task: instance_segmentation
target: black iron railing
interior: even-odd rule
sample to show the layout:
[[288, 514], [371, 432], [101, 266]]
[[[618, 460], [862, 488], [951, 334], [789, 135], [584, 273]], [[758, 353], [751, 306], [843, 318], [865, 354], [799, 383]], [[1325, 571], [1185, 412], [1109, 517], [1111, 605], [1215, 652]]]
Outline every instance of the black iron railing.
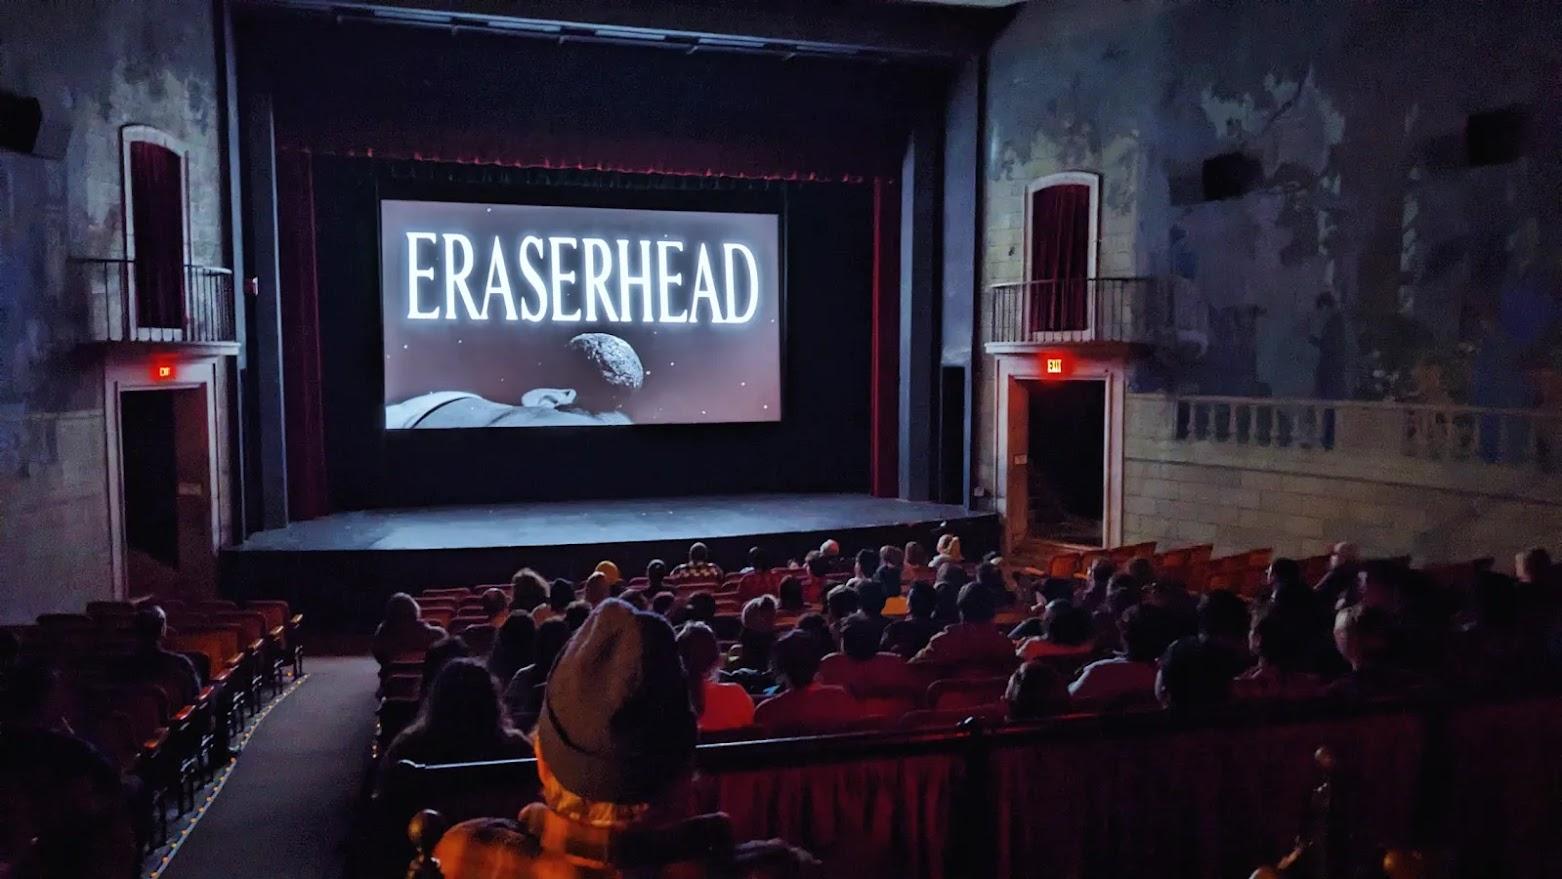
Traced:
[[[93, 339], [101, 341], [192, 343], [236, 342], [235, 303], [233, 273], [227, 268], [184, 264], [179, 291], [142, 291], [137, 289], [136, 260], [120, 258], [74, 258], [70, 261], [88, 297]], [[156, 300], [165, 307], [154, 317], [148, 305]], [[166, 308], [166, 304], [177, 302], [177, 309]]]
[[1093, 342], [1152, 343], [1170, 326], [1172, 311], [1156, 279], [1143, 277], [1063, 279], [992, 284], [987, 343], [1047, 343]]

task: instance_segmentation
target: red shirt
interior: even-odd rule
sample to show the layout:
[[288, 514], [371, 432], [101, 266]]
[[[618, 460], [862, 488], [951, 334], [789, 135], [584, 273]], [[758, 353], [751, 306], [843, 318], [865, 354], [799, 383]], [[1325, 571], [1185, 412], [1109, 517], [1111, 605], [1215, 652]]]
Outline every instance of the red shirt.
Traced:
[[777, 735], [786, 735], [828, 731], [840, 728], [864, 717], [861, 706], [843, 687], [811, 684], [801, 688], [789, 690], [761, 702], [755, 710], [754, 721], [769, 733]]

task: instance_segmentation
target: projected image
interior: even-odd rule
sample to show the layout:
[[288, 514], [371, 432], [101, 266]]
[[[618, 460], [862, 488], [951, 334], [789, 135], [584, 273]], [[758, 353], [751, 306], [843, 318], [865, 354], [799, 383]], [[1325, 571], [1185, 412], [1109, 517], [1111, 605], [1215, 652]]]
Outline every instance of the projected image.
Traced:
[[779, 420], [781, 347], [778, 221], [776, 215], [387, 200], [381, 202], [381, 275], [384, 333], [386, 427], [390, 429], [756, 422]]

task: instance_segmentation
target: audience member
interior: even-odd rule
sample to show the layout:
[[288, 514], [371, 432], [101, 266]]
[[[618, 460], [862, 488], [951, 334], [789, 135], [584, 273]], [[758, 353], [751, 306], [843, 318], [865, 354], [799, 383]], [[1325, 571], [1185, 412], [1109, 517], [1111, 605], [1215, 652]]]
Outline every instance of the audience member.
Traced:
[[935, 597], [934, 619], [940, 630], [945, 626], [959, 622], [958, 599], [960, 592], [960, 584], [948, 581], [939, 581], [934, 585]]
[[1251, 627], [1250, 648], [1257, 658], [1255, 665], [1237, 677], [1233, 683], [1233, 697], [1246, 701], [1296, 701], [1316, 698], [1322, 695], [1324, 690], [1321, 678], [1312, 672], [1312, 638], [1310, 633], [1311, 619], [1298, 611], [1278, 605], [1272, 605], [1260, 613]]
[[635, 609], [642, 612], [650, 610], [650, 603], [646, 596], [646, 590], [643, 588], [631, 588], [626, 590], [618, 597], [622, 600], [629, 604]]
[[887, 600], [901, 598], [902, 586], [900, 567], [882, 564], [874, 573], [871, 582], [876, 585], [880, 593]]
[[444, 834], [434, 853], [445, 879], [487, 879], [500, 876], [743, 876], [751, 865], [808, 862], [806, 857], [781, 844], [751, 844], [733, 848], [731, 822], [723, 815], [687, 817], [697, 723], [672, 633], [663, 619], [636, 612], [618, 601], [601, 603], [560, 660], [537, 734], [537, 766], [543, 801], [526, 807], [516, 819], [477, 819], [459, 824]]
[[1388, 610], [1364, 602], [1343, 610], [1338, 614], [1334, 632], [1339, 651], [1352, 668], [1327, 688], [1329, 695], [1353, 701], [1376, 701], [1423, 694], [1427, 691], [1426, 680], [1393, 664], [1393, 622]]
[[420, 692], [424, 698], [428, 694], [433, 682], [446, 664], [453, 660], [471, 657], [472, 651], [469, 644], [460, 636], [445, 636], [428, 647], [423, 659]]
[[1000, 566], [993, 562], [984, 561], [978, 565], [975, 581], [986, 588], [997, 606], [1006, 606], [1013, 603], [1014, 597], [1007, 587]]
[[1343, 604], [1353, 604], [1360, 570], [1360, 556], [1358, 547], [1354, 543], [1340, 542], [1333, 546], [1329, 561], [1329, 569], [1313, 588], [1321, 605], [1331, 614]]
[[1191, 595], [1184, 584], [1177, 580], [1162, 580], [1151, 585], [1143, 594], [1143, 602], [1156, 606], [1164, 610], [1174, 638], [1180, 638], [1197, 634], [1199, 625], [1198, 610], [1198, 599]]
[[1048, 603], [1043, 619], [1043, 635], [1027, 638], [1019, 644], [1017, 655], [1025, 661], [1047, 658], [1068, 659], [1082, 659], [1094, 653], [1095, 649], [1091, 616], [1081, 608], [1074, 607], [1070, 602], [1059, 599]]
[[[794, 626], [794, 631], [801, 631], [811, 636], [815, 642], [817, 654], [820, 658], [835, 649], [835, 637], [824, 614], [814, 612], [801, 615]], [[774, 665], [774, 648], [772, 648], [772, 668]]]
[[1142, 588], [1148, 588], [1157, 580], [1153, 559], [1143, 556], [1138, 556], [1131, 560], [1126, 567], [1125, 572], [1137, 581]]
[[889, 621], [882, 613], [886, 603], [884, 594], [877, 582], [869, 579], [856, 586], [859, 608], [845, 619], [845, 623], [859, 622], [873, 629], [873, 642], [876, 650]]
[[594, 606], [607, 598], [611, 597], [611, 586], [607, 576], [599, 571], [595, 571], [585, 579], [582, 589], [582, 599], [589, 607]]
[[1155, 684], [1155, 696], [1164, 708], [1175, 710], [1203, 709], [1225, 704], [1231, 700], [1233, 676], [1231, 672], [1230, 652], [1203, 638], [1184, 638], [1168, 647], [1160, 661]]
[[1171, 622], [1162, 608], [1142, 603], [1124, 610], [1119, 626], [1121, 642], [1124, 646], [1124, 654], [1087, 664], [1068, 688], [1075, 705], [1093, 710], [1113, 710], [1143, 706], [1154, 703], [1157, 660], [1171, 641]]
[[903, 556], [902, 579], [904, 583], [911, 583], [923, 580], [931, 581], [936, 575], [936, 571], [929, 566], [929, 557], [926, 549], [920, 542], [912, 541], [905, 545]]
[[893, 545], [882, 545], [879, 551], [879, 567], [889, 567], [895, 571], [897, 585], [894, 593], [886, 592], [886, 596], [900, 593], [900, 584], [908, 581], [903, 581], [904, 553], [901, 548]]
[[481, 608], [487, 617], [487, 623], [496, 629], [502, 625], [510, 612], [510, 599], [501, 589], [490, 587], [482, 592], [480, 599]]
[[970, 582], [970, 576], [959, 562], [947, 561], [938, 565], [936, 583], [949, 583], [958, 589]]
[[416, 719], [392, 741], [385, 754], [384, 765], [391, 767], [403, 759], [425, 764], [505, 759], [532, 756], [532, 749], [526, 737], [512, 726], [501, 702], [494, 680], [485, 666], [478, 660], [463, 658], [448, 662], [434, 680]]
[[847, 585], [833, 587], [825, 599], [825, 614], [830, 626], [832, 646], [838, 644], [840, 627], [846, 618], [857, 612], [862, 604], [857, 589]]
[[1242, 673], [1252, 664], [1253, 658], [1250, 652], [1249, 638], [1251, 627], [1247, 604], [1234, 592], [1226, 589], [1215, 589], [1205, 593], [1197, 602], [1198, 639], [1210, 647], [1214, 656], [1224, 656], [1232, 678]]
[[675, 580], [707, 580], [719, 584], [723, 578], [723, 571], [719, 566], [709, 560], [709, 549], [703, 542], [695, 542], [689, 548], [687, 561], [676, 566], [668, 576]]
[[738, 639], [735, 667], [755, 671], [767, 671], [770, 666], [771, 650], [776, 637], [777, 603], [775, 596], [763, 595], [749, 600], [743, 607], [740, 616], [741, 627]]
[[899, 655], [879, 650], [879, 630], [865, 618], [855, 617], [848, 620], [842, 630], [841, 650], [823, 657], [818, 668], [818, 679], [821, 684], [841, 686], [860, 701], [882, 697], [904, 697], [911, 694], [920, 695], [926, 687], [926, 680]]
[[880, 649], [891, 652], [908, 659], [920, 652], [942, 627], [934, 619], [937, 602], [937, 593], [930, 583], [922, 581], [912, 583], [907, 596], [908, 613], [905, 617], [891, 622], [885, 627], [880, 643]]
[[960, 540], [956, 535], [947, 533], [940, 537], [937, 543], [937, 553], [931, 563], [932, 568], [938, 569], [947, 564], [960, 565], [963, 561]]
[[193, 704], [200, 693], [202, 682], [194, 664], [183, 654], [166, 649], [163, 644], [167, 631], [167, 619], [162, 607], [152, 605], [139, 608], [133, 617], [132, 630], [135, 640], [132, 653], [123, 659], [119, 670], [128, 679], [145, 681], [159, 685], [170, 696], [170, 707], [176, 711], [183, 706]]
[[505, 687], [504, 698], [507, 714], [519, 728], [529, 728], [540, 708], [542, 691], [546, 684], [557, 656], [562, 652], [572, 633], [567, 623], [561, 618], [554, 618], [537, 625], [532, 663], [516, 671]]
[[754, 721], [772, 735], [789, 735], [823, 732], [841, 728], [861, 718], [862, 710], [856, 700], [843, 687], [823, 685], [814, 681], [821, 661], [818, 640], [808, 632], [794, 631], [778, 639], [773, 649], [773, 670], [783, 688], [780, 693], [765, 700], [756, 707]]
[[685, 603], [684, 622], [700, 622], [708, 625], [712, 623], [717, 613], [717, 604], [714, 594], [709, 590], [702, 589], [689, 594]]
[[880, 564], [878, 552], [866, 548], [861, 550], [856, 554], [853, 572], [853, 577], [858, 580], [866, 580], [872, 578]]
[[531, 568], [521, 568], [512, 578], [512, 595], [511, 608], [533, 614], [537, 608], [547, 602], [549, 594], [549, 585], [541, 575]]
[[1007, 718], [1012, 721], [1029, 721], [1066, 714], [1070, 711], [1071, 703], [1066, 680], [1056, 669], [1044, 662], [1028, 661], [1015, 670], [1008, 683], [1003, 698], [1006, 708]]
[[780, 582], [786, 575], [772, 568], [769, 555], [762, 547], [756, 546], [749, 550], [749, 566], [743, 570], [738, 589], [738, 599], [745, 602], [761, 595], [774, 595], [778, 590]]
[[600, 574], [605, 578], [610, 596], [617, 596], [623, 591], [624, 587], [622, 575], [616, 563], [609, 560], [603, 560], [594, 568], [594, 573]]
[[572, 601], [566, 608], [562, 617], [571, 633], [578, 631], [590, 614], [593, 605], [583, 600]]
[[1093, 561], [1087, 574], [1086, 586], [1079, 605], [1092, 615], [1106, 604], [1110, 584], [1116, 571], [1114, 563], [1108, 558], [1102, 557]]
[[670, 620], [677, 608], [678, 602], [676, 594], [670, 591], [666, 591], [655, 594], [651, 601], [651, 612]]
[[988, 589], [977, 582], [961, 588], [957, 601], [960, 622], [949, 626], [931, 638], [927, 646], [909, 660], [915, 664], [929, 666], [938, 671], [954, 669], [1009, 673], [1017, 663], [1013, 643], [992, 624], [996, 609]]
[[832, 573], [831, 566], [827, 558], [822, 555], [814, 555], [805, 562], [805, 575], [802, 580], [803, 590], [803, 601], [809, 605], [819, 605], [830, 586], [829, 577]]
[[510, 613], [498, 630], [487, 661], [487, 667], [496, 680], [508, 683], [518, 670], [532, 663], [534, 657], [536, 636], [536, 625], [530, 615], [522, 610]]
[[646, 593], [652, 600], [666, 589], [665, 580], [668, 570], [665, 562], [659, 559], [654, 559], [647, 564], [645, 575], [647, 582]]
[[803, 581], [796, 576], [786, 576], [780, 582], [778, 587], [779, 611], [786, 614], [799, 614], [805, 609]]
[[721, 656], [716, 637], [704, 622], [688, 622], [680, 629], [676, 641], [688, 678], [691, 702], [698, 716], [698, 729], [703, 732], [724, 731], [748, 726], [753, 723], [755, 706], [751, 698], [739, 684], [717, 682], [716, 676], [721, 666]]
[[540, 623], [556, 617], [561, 617], [570, 604], [575, 600], [575, 592], [573, 584], [569, 580], [562, 578], [556, 578], [551, 582], [546, 603], [533, 610], [532, 614], [535, 622]]
[[1110, 575], [1104, 603], [1092, 613], [1092, 621], [1097, 649], [1106, 653], [1114, 653], [1122, 650], [1121, 633], [1121, 622], [1123, 614], [1130, 608], [1140, 604], [1143, 592], [1137, 581], [1125, 573]]
[[420, 607], [413, 597], [405, 593], [395, 593], [387, 602], [383, 620], [374, 633], [371, 650], [382, 669], [398, 656], [418, 653], [427, 649], [446, 634], [443, 629], [420, 619]]

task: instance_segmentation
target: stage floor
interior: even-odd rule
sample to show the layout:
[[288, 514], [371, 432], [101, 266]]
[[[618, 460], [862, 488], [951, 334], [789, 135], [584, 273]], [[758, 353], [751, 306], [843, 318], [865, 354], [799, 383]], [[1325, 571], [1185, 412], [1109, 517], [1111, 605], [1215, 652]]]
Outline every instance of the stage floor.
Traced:
[[545, 502], [344, 512], [257, 534], [222, 553], [222, 588], [233, 597], [279, 597], [304, 606], [339, 605], [340, 614], [361, 618], [374, 613], [389, 592], [430, 586], [504, 582], [521, 566], [533, 566], [548, 577], [584, 578], [599, 560], [613, 559], [628, 576], [642, 571], [650, 558], [681, 562], [691, 541], [705, 541], [715, 562], [733, 571], [745, 565], [749, 546], [764, 546], [778, 563], [801, 557], [827, 537], [837, 539], [845, 552], [919, 539], [931, 548], [940, 524], [948, 522], [960, 534], [968, 558], [998, 546], [998, 516], [951, 505], [843, 494], [762, 494], [752, 495]]
[[960, 506], [842, 494], [804, 495], [755, 495], [580, 501], [342, 512], [253, 535], [238, 551], [407, 551], [578, 546], [670, 541], [687, 541], [917, 525], [961, 520], [972, 514]]

